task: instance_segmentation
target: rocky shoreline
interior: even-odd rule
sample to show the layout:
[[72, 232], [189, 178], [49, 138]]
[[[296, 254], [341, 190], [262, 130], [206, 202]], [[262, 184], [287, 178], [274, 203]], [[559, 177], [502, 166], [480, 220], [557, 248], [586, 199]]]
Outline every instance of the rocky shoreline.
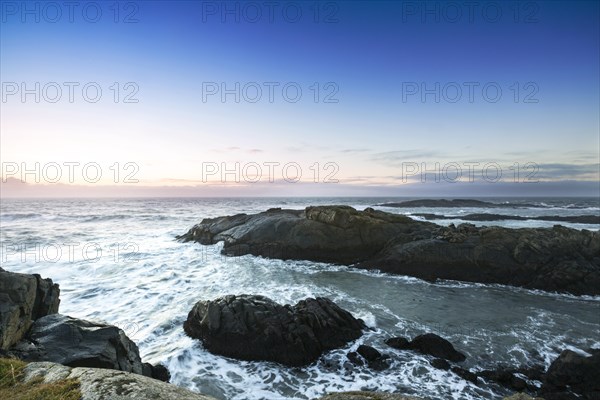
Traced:
[[300, 210], [272, 209], [253, 215], [242, 214], [205, 219], [177, 239], [184, 242], [193, 241], [206, 245], [224, 242], [222, 253], [229, 256], [237, 256], [249, 254], [271, 258], [306, 260], [339, 264], [409, 276], [431, 281], [440, 279], [492, 284], [499, 284], [579, 295], [600, 295], [600, 232], [567, 228], [559, 225], [549, 228], [528, 228], [514, 229], [498, 227], [477, 227], [471, 224], [450, 225], [446, 227], [368, 208], [361, 212], [349, 206], [317, 206]]
[[414, 216], [421, 217], [427, 220], [446, 220], [457, 219], [469, 221], [489, 222], [492, 221], [525, 221], [530, 220], [537, 221], [564, 222], [586, 224], [600, 224], [600, 216], [596, 215], [559, 216], [555, 215], [551, 216], [534, 216], [525, 217], [521, 216], [487, 213], [482, 213], [468, 214], [457, 216], [447, 216], [438, 214], [424, 213], [415, 213], [411, 215]]
[[[168, 384], [170, 374], [165, 366], [142, 363], [137, 346], [117, 327], [101, 323], [81, 320], [58, 313], [60, 288], [51, 280], [35, 275], [13, 273], [0, 269], [0, 339], [3, 344], [0, 355], [3, 365], [11, 365], [11, 360], [20, 359], [31, 362], [23, 367], [15, 386], [74, 382], [82, 400], [160, 399], [215, 400], [211, 397]], [[359, 338], [369, 327], [327, 298], [305, 299], [294, 305], [280, 305], [261, 295], [231, 295], [211, 300], [200, 300], [195, 304], [182, 328], [190, 336], [201, 340], [208, 351], [236, 359], [273, 361], [292, 367], [301, 367], [311, 364], [327, 351], [341, 347]], [[546, 400], [599, 399], [600, 392], [600, 349], [591, 349], [584, 354], [565, 349], [546, 371], [542, 366], [509, 368], [500, 366], [495, 370], [467, 369], [460, 366], [467, 356], [445, 339], [431, 333], [425, 333], [410, 340], [402, 337], [382, 338], [378, 348], [361, 344], [355, 352], [347, 352], [345, 367], [349, 372], [361, 365], [377, 371], [389, 369], [392, 355], [386, 354], [385, 347], [427, 356], [432, 366], [438, 369], [450, 371], [465, 380], [477, 385], [497, 384], [522, 394], [512, 399], [530, 399], [529, 395], [542, 395]], [[322, 400], [417, 399], [396, 394], [369, 392], [327, 394]]]

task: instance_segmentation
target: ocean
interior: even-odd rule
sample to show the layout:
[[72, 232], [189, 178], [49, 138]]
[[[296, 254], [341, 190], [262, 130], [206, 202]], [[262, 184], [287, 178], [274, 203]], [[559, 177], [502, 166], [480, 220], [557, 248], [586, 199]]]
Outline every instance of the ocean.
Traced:
[[[1, 267], [13, 272], [37, 273], [61, 285], [60, 312], [77, 318], [103, 321], [119, 326], [138, 344], [143, 361], [166, 364], [172, 375], [172, 383], [222, 399], [250, 400], [311, 399], [332, 391], [379, 390], [440, 399], [500, 399], [511, 392], [495, 384], [472, 384], [452, 373], [430, 367], [427, 357], [387, 347], [382, 340], [392, 336], [412, 337], [432, 331], [451, 341], [467, 358], [462, 367], [484, 369], [500, 365], [517, 366], [539, 364], [547, 366], [564, 349], [583, 350], [600, 347], [600, 297], [563, 295], [503, 286], [447, 281], [432, 283], [410, 278], [316, 262], [275, 260], [252, 256], [228, 257], [220, 255], [221, 244], [206, 246], [195, 243], [179, 243], [174, 239], [204, 218], [241, 213], [255, 213], [274, 207], [301, 209], [309, 205], [346, 204], [361, 209], [371, 207], [402, 214], [429, 213], [442, 214], [453, 219], [434, 221], [443, 225], [462, 223], [461, 216], [474, 213], [493, 213], [528, 217], [551, 216], [600, 215], [599, 198], [481, 199], [489, 202], [523, 204], [524, 208], [393, 208], [374, 205], [411, 199], [407, 198], [158, 198], [146, 199], [2, 199], [0, 210]], [[185, 336], [182, 325], [195, 302], [229, 294], [261, 294], [281, 303], [294, 303], [307, 297], [327, 296], [374, 328], [346, 347], [324, 354], [319, 361], [305, 368], [290, 368], [273, 363], [239, 361], [209, 354], [198, 341]], [[347, 368], [345, 353], [366, 343], [391, 356], [391, 368], [376, 372], [365, 367]], [[537, 220], [475, 222], [475, 224], [514, 227], [551, 227], [558, 222]], [[600, 224], [559, 223], [577, 229], [599, 230]]]

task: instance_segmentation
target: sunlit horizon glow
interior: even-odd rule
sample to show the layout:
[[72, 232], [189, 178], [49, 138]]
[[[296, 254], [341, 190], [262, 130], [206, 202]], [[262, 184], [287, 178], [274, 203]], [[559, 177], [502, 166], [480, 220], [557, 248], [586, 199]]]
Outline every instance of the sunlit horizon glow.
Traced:
[[[107, 5], [98, 23], [86, 22], [78, 13], [71, 24], [66, 17], [57, 22], [25, 20], [3, 8], [0, 36], [0, 72], [3, 89], [0, 116], [1, 197], [86, 196], [243, 196], [360, 195], [365, 196], [460, 195], [598, 195], [600, 180], [600, 6], [598, 2], [540, 2], [535, 22], [516, 21], [510, 9], [504, 10], [506, 17], [493, 24], [479, 17], [472, 21], [422, 21], [421, 15], [406, 15], [405, 2], [336, 2], [335, 22], [315, 21], [314, 9], [303, 7], [305, 18], [294, 24], [283, 19], [235, 22], [207, 13], [206, 4], [223, 4], [219, 2], [137, 2], [136, 23], [122, 23], [129, 10], [121, 10], [116, 24]], [[486, 101], [478, 88], [471, 103], [465, 90], [460, 101], [435, 100], [435, 95], [404, 97], [409, 83], [425, 84], [426, 88], [456, 84], [464, 89], [467, 82], [476, 82], [479, 88], [490, 83], [503, 89], [499, 102]], [[237, 84], [262, 87], [263, 97], [255, 103], [227, 94], [224, 102], [218, 94], [206, 97], [206, 90], [213, 82], [231, 89]], [[43, 86], [54, 81], [64, 90], [59, 102], [35, 101], [35, 95], [8, 94], [12, 82], [32, 90], [37, 82]], [[92, 81], [103, 90], [99, 102], [85, 101], [80, 88]], [[287, 102], [279, 89], [291, 82], [303, 89], [299, 102]], [[503, 177], [497, 182], [482, 175], [483, 167], [500, 166]], [[86, 164], [99, 165], [102, 175], [97, 181], [80, 172]], [[50, 164], [61, 166], [61, 178], [52, 183], [41, 171], [51, 172]], [[267, 82], [277, 82], [274, 101], [267, 99]], [[70, 103], [64, 82], [75, 82], [74, 101]], [[469, 182], [468, 165], [476, 164], [474, 182]], [[77, 166], [72, 180], [64, 163]], [[21, 175], [22, 169], [35, 170], [39, 164], [40, 173]], [[523, 101], [535, 88], [534, 102]], [[430, 171], [421, 183], [421, 168]], [[323, 102], [333, 92], [334, 102]], [[268, 165], [277, 165], [270, 176]], [[457, 177], [456, 164], [463, 169]]]

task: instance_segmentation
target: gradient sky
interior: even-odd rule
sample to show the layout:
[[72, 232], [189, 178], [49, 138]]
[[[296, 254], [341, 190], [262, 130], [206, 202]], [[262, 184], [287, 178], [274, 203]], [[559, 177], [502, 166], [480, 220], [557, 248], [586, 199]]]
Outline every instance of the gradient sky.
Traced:
[[[272, 22], [264, 2], [142, 1], [120, 3], [116, 23], [113, 2], [92, 2], [85, 15], [80, 5], [69, 22], [68, 8], [58, 1], [63, 16], [54, 24], [55, 11], [41, 2], [25, 3], [29, 10], [39, 9], [39, 23], [33, 14], [22, 14], [22, 2], [1, 2], [0, 46], [2, 92], [0, 157], [2, 162], [31, 167], [34, 163], [95, 162], [102, 167], [103, 178], [97, 183], [110, 193], [114, 171], [108, 168], [119, 161], [122, 182], [125, 162], [137, 165], [137, 185], [157, 188], [156, 193], [169, 194], [163, 186], [231, 187], [230, 194], [270, 194], [264, 162], [296, 163], [302, 168], [303, 182], [314, 180], [314, 163], [319, 163], [319, 182], [325, 177], [324, 163], [336, 163], [339, 189], [314, 187], [315, 194], [344, 194], [347, 187], [359, 188], [360, 194], [384, 194], [411, 195], [411, 179], [404, 183], [403, 167], [410, 163], [441, 164], [475, 162], [500, 164], [506, 181], [515, 180], [510, 165], [532, 163], [540, 168], [535, 176], [541, 193], [547, 194], [549, 180], [558, 196], [575, 184], [586, 194], [598, 194], [599, 169], [600, 71], [600, 2], [478, 2], [471, 19], [468, 7], [457, 1], [462, 16], [453, 21], [456, 11], [443, 2], [377, 2], [369, 1], [311, 2], [275, 2]], [[246, 165], [253, 162], [263, 165], [263, 178], [254, 188], [233, 182], [231, 174], [223, 184], [218, 173], [203, 184], [202, 165], [208, 162]], [[5, 93], [12, 82], [33, 88], [36, 82], [80, 82], [72, 104], [63, 85], [63, 97], [56, 103]], [[229, 88], [255, 81], [264, 88], [260, 101], [253, 103], [228, 95], [224, 103], [218, 94], [202, 100], [205, 82], [225, 83]], [[442, 95], [438, 103], [431, 93], [423, 102], [420, 93], [403, 98], [403, 89], [414, 83], [432, 88], [455, 82], [463, 87], [462, 97], [454, 104]], [[84, 101], [80, 88], [87, 82], [97, 82], [104, 92], [97, 104]], [[302, 87], [302, 98], [295, 104], [284, 100], [280, 87], [291, 81]], [[278, 194], [296, 194], [278, 166], [274, 171]], [[503, 90], [498, 102], [485, 101], [481, 87], [490, 82]], [[137, 103], [123, 103], [127, 81], [138, 86]], [[278, 82], [273, 103], [269, 101], [265, 82]], [[117, 81], [121, 87], [119, 102], [115, 104], [110, 86]], [[337, 87], [336, 103], [323, 103], [323, 97]], [[477, 82], [471, 103], [464, 82]], [[320, 84], [320, 102], [314, 102], [312, 84]], [[103, 12], [97, 23], [87, 21], [95, 15], [95, 5]], [[303, 13], [298, 22], [290, 22], [298, 8]], [[75, 185], [91, 185], [76, 174]], [[257, 4], [263, 16], [253, 22]], [[535, 102], [524, 102], [533, 89]], [[137, 22], [123, 23], [130, 13]], [[499, 186], [485, 185], [495, 195]], [[235, 12], [222, 16], [223, 6]], [[520, 89], [515, 103], [515, 83]], [[518, 184], [511, 194], [520, 194]]]

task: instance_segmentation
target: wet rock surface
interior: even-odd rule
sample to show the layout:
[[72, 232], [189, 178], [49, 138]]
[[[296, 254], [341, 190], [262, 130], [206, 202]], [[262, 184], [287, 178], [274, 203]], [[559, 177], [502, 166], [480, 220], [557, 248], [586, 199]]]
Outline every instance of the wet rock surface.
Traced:
[[340, 347], [362, 335], [362, 330], [366, 327], [363, 321], [355, 318], [330, 300], [325, 298], [311, 298], [303, 300], [294, 305], [281, 305], [263, 296], [239, 295], [231, 295], [208, 301], [199, 301], [190, 312], [183, 328], [188, 336], [201, 340], [207, 350], [216, 354], [244, 360], [257, 360], [272, 361], [291, 366], [299, 366], [306, 365], [316, 360], [323, 352]]
[[430, 281], [441, 279], [483, 283], [493, 283], [581, 295], [600, 295], [600, 232], [571, 229], [558, 225], [551, 228], [531, 228], [513, 229], [498, 227], [476, 227], [471, 224], [451, 225], [446, 227], [368, 208], [360, 212], [349, 206], [320, 206], [297, 210], [272, 209], [255, 215], [240, 214], [235, 216], [206, 219], [177, 238], [182, 241], [196, 241], [206, 245], [224, 241], [223, 254], [234, 256], [249, 254], [281, 259], [298, 259], [350, 265], [366, 269], [375, 269], [390, 273], [411, 276]]
[[12, 346], [22, 339], [36, 319], [51, 314], [58, 313], [60, 289], [58, 285], [53, 283], [51, 279], [43, 279], [37, 274], [24, 274], [8, 272], [0, 268], [0, 349], [5, 350]]

